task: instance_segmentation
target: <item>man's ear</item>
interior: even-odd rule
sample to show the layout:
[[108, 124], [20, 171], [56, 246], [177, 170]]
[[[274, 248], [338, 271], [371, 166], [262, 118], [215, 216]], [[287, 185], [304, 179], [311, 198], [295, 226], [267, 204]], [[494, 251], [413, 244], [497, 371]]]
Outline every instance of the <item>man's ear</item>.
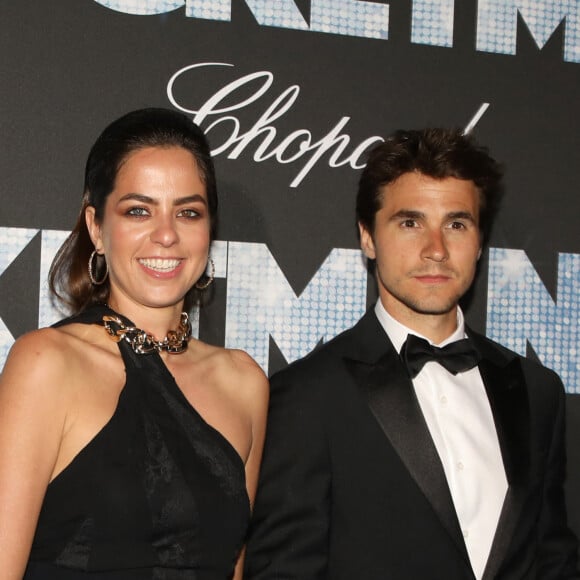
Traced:
[[361, 249], [367, 258], [372, 260], [376, 259], [376, 256], [374, 242], [371, 234], [367, 227], [359, 221], [358, 223], [360, 240]]
[[477, 259], [479, 262], [479, 258], [480, 259], [482, 255], [482, 251], [483, 251], [481, 247], [480, 247], [477, 255]]
[[94, 206], [87, 206], [84, 213], [85, 215], [85, 219], [88, 232], [97, 253], [103, 253], [103, 245], [101, 235], [101, 229], [100, 225], [96, 222], [96, 212]]

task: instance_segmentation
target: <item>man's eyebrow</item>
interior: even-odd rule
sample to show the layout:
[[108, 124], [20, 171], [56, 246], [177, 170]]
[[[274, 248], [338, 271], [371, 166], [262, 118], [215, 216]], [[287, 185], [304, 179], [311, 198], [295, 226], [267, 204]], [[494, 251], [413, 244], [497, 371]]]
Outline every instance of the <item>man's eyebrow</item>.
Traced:
[[459, 211], [455, 212], [451, 212], [446, 215], [450, 219], [463, 219], [468, 220], [474, 223], [475, 223], [475, 219], [472, 213], [467, 211]]
[[[152, 205], [158, 205], [158, 201], [151, 197], [143, 194], [135, 193], [128, 193], [119, 199], [119, 204], [126, 201], [135, 201]], [[193, 194], [195, 195], [186, 196], [175, 199], [173, 203], [174, 206], [178, 206], [190, 203], [201, 202], [205, 205], [207, 205], [207, 201], [205, 197], [200, 194]]]
[[425, 217], [425, 213], [415, 210], [405, 209], [401, 209], [391, 216], [389, 220], [406, 219], [420, 219]]
[[[393, 214], [390, 218], [391, 220], [406, 219], [421, 219], [426, 217], [424, 212], [408, 209], [402, 209]], [[472, 213], [467, 211], [457, 211], [451, 212], [445, 215], [446, 219], [461, 219], [468, 220], [475, 223], [475, 219]]]

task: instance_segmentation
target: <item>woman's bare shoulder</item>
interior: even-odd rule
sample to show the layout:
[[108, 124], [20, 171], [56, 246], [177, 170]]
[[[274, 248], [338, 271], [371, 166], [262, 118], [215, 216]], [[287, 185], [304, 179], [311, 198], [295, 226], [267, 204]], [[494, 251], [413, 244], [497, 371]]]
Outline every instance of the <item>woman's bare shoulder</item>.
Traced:
[[15, 367], [26, 373], [45, 372], [62, 367], [67, 357], [67, 341], [64, 334], [59, 330], [52, 328], [45, 328], [29, 332], [18, 338], [12, 347], [6, 362], [5, 372]]
[[225, 388], [230, 388], [237, 396], [263, 399], [267, 397], [269, 388], [267, 378], [263, 370], [249, 354], [242, 350], [225, 348], [198, 342], [197, 345], [199, 357], [199, 361], [213, 382], [217, 383]]
[[266, 376], [261, 368], [255, 360], [246, 352], [242, 350], [219, 347], [202, 343], [207, 361], [217, 368], [225, 373], [231, 374], [235, 374], [241, 379], [262, 381], [262, 379], [267, 382]]
[[70, 326], [59, 328], [43, 328], [29, 332], [17, 339], [11, 349], [2, 374], [2, 382], [14, 381], [31, 385], [38, 384], [59, 386], [63, 384], [74, 368], [74, 364], [82, 355], [82, 339], [77, 331]]
[[[0, 377], [0, 416], [2, 427], [8, 430], [15, 438], [17, 433], [24, 433], [22, 444], [19, 448], [25, 453], [37, 453], [31, 451], [32, 447], [50, 449], [51, 465], [45, 468], [50, 471], [56, 455], [71, 400], [71, 394], [69, 374], [70, 362], [69, 350], [59, 331], [51, 328], [34, 331], [26, 334], [16, 341], [12, 348]], [[29, 447], [24, 444], [24, 440], [29, 443]]]

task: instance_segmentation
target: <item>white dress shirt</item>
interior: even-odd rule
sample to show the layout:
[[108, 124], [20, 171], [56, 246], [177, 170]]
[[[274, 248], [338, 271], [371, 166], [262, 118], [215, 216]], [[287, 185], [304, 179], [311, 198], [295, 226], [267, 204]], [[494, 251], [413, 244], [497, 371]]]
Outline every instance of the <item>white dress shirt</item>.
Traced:
[[[417, 398], [442, 464], [463, 534], [473, 571], [478, 579], [482, 578], [508, 487], [495, 426], [489, 402], [478, 367], [453, 375], [435, 361], [429, 361], [412, 381]], [[399, 353], [409, 333], [429, 339], [405, 327], [389, 315], [379, 299], [375, 308], [376, 316]], [[437, 346], [441, 347], [466, 337], [462, 311], [458, 308], [456, 331]]]

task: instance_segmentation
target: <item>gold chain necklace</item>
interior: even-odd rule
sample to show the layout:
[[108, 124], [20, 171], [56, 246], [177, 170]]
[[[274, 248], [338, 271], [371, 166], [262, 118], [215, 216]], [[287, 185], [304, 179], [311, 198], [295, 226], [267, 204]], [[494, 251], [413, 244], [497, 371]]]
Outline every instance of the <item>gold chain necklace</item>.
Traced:
[[113, 316], [107, 315], [103, 316], [104, 327], [110, 338], [117, 343], [124, 340], [130, 344], [134, 352], [138, 354], [149, 354], [155, 352], [165, 351], [171, 354], [178, 354], [187, 350], [192, 330], [188, 314], [183, 311], [177, 330], [170, 330], [165, 338], [161, 340], [157, 340], [150, 334], [145, 331], [135, 327], [125, 325], [123, 321], [117, 316]]

